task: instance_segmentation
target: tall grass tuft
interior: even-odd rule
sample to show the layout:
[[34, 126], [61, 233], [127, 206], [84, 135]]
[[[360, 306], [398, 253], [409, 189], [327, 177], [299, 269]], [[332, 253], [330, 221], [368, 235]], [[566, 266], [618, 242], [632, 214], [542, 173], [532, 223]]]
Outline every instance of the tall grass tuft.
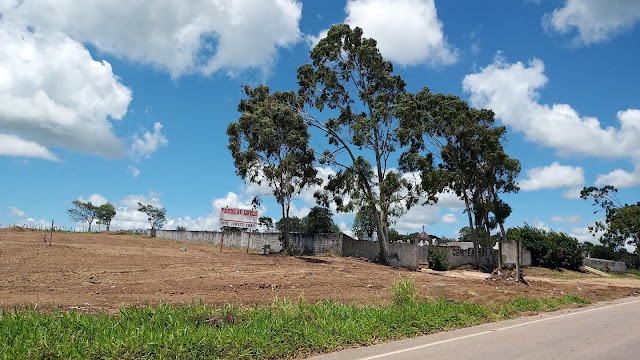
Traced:
[[416, 301], [416, 295], [415, 280], [414, 276], [409, 278], [401, 279], [395, 281], [392, 287], [393, 301], [396, 306], [405, 306], [414, 305]]

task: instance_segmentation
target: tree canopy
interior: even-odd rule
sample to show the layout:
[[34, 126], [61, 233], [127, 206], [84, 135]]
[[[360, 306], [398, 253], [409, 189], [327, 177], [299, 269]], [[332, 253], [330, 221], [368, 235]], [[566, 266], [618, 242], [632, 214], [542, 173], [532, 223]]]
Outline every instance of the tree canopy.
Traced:
[[258, 225], [266, 228], [268, 232], [271, 232], [272, 230], [275, 226], [273, 219], [270, 217], [264, 216], [262, 216], [258, 218]]
[[163, 227], [166, 220], [166, 209], [162, 208], [156, 207], [150, 204], [146, 205], [138, 201], [138, 211], [145, 213], [147, 215], [147, 219], [151, 227], [152, 233], [157, 229], [161, 229]]
[[321, 183], [314, 165], [314, 152], [309, 146], [309, 138], [308, 125], [291, 104], [298, 102], [294, 92], [271, 92], [268, 86], [260, 86], [253, 88], [245, 86], [244, 91], [248, 99], [241, 99], [238, 110], [241, 114], [237, 122], [232, 122], [227, 129], [229, 140], [228, 148], [231, 152], [237, 174], [246, 181], [259, 184], [266, 182], [271, 189], [276, 200], [281, 205], [284, 239], [283, 249], [288, 249], [288, 221], [291, 202], [305, 187]]
[[88, 222], [88, 230], [90, 233], [92, 222], [96, 219], [97, 207], [90, 202], [85, 202], [78, 200], [76, 200], [71, 203], [75, 206], [67, 210], [68, 215], [76, 222]]
[[96, 213], [97, 223], [102, 225], [106, 225], [106, 231], [109, 231], [112, 220], [116, 216], [116, 211], [115, 206], [108, 202], [96, 208]]
[[[507, 156], [502, 146], [505, 128], [493, 125], [493, 111], [471, 109], [467, 103], [452, 95], [431, 94], [427, 88], [416, 94], [407, 93], [402, 77], [393, 74], [393, 64], [383, 58], [374, 39], [363, 37], [362, 29], [343, 24], [333, 26], [310, 52], [310, 63], [300, 66], [297, 72], [298, 92], [270, 92], [266, 86], [244, 87], [248, 99], [242, 100], [238, 109], [242, 114], [238, 123], [231, 124], [228, 129], [229, 143], [238, 175], [252, 182], [268, 181], [283, 209], [283, 219], [287, 219], [290, 200], [304, 186], [316, 181], [313, 166], [314, 152], [309, 146], [308, 126], [325, 134], [328, 146], [320, 145], [315, 153], [319, 164], [329, 166], [335, 171], [321, 190], [315, 193], [317, 203], [325, 207], [334, 204], [338, 212], [363, 211], [374, 224], [366, 224], [366, 231], [376, 231], [380, 248], [379, 261], [386, 264], [393, 254], [389, 253], [389, 225], [421, 200], [423, 204], [435, 203], [440, 193], [446, 189], [464, 198], [476, 248], [478, 243], [476, 229], [491, 229], [502, 224], [510, 212], [509, 206], [498, 198], [500, 193], [518, 190], [514, 180], [520, 169], [519, 162]], [[293, 149], [296, 156], [286, 157]]]
[[522, 241], [522, 246], [531, 251], [532, 261], [532, 265], [556, 269], [560, 268], [578, 270], [582, 263], [582, 249], [577, 239], [562, 232], [548, 231], [531, 227], [528, 224], [522, 227], [512, 228], [508, 229], [508, 235], [510, 239], [518, 239]]
[[321, 161], [339, 170], [331, 176], [324, 190], [316, 193], [317, 201], [326, 208], [332, 201], [340, 212], [347, 212], [366, 207], [375, 215], [376, 229], [380, 246], [379, 261], [386, 263], [390, 254], [388, 231], [390, 220], [400, 215], [416, 202], [413, 184], [391, 162], [395, 153], [400, 150], [399, 120], [396, 114], [396, 106], [405, 92], [405, 84], [401, 77], [393, 74], [393, 65], [382, 57], [374, 39], [363, 38], [361, 29], [342, 24], [333, 26], [310, 53], [312, 63], [301, 66], [298, 70], [299, 97], [304, 104], [321, 113], [328, 113], [328, 118], [324, 121], [312, 116], [312, 110], [300, 107], [300, 111], [310, 125], [323, 131], [334, 150], [324, 150]]
[[[288, 228], [290, 232], [297, 233], [303, 233], [305, 232], [303, 219], [299, 219], [301, 218], [294, 216], [288, 218]], [[285, 226], [285, 220], [286, 219], [282, 218], [275, 223], [275, 228], [280, 232], [284, 232]]]
[[334, 223], [332, 219], [333, 213], [327, 208], [316, 206], [314, 206], [303, 220], [304, 232], [312, 234], [319, 233], [334, 233], [339, 232], [338, 226]]
[[[581, 199], [593, 199], [593, 206], [600, 207], [605, 213], [605, 222], [599, 221], [589, 229], [594, 235], [599, 232], [604, 232], [600, 239], [603, 244], [610, 247], [614, 250], [620, 250], [626, 245], [630, 245], [636, 247], [636, 253], [640, 256], [640, 202], [631, 205], [627, 204], [622, 205], [616, 196], [618, 190], [610, 184], [601, 188], [593, 187], [584, 187], [581, 192]], [[598, 209], [593, 213], [598, 213]]]
[[518, 192], [518, 187], [515, 180], [520, 171], [520, 164], [518, 160], [510, 158], [502, 145], [506, 132], [505, 127], [494, 125], [494, 114], [491, 110], [471, 108], [466, 102], [454, 95], [434, 94], [426, 88], [414, 95], [406, 94], [400, 108], [401, 125], [403, 130], [402, 136], [411, 144], [410, 150], [404, 153], [401, 159], [401, 167], [409, 171], [419, 171], [421, 175], [421, 189], [428, 196], [435, 196], [442, 191], [451, 191], [464, 201], [468, 221], [471, 240], [474, 244], [476, 266], [479, 266], [479, 236], [483, 237], [482, 241], [487, 247], [492, 245], [491, 230], [499, 225], [504, 239], [506, 235], [503, 224], [511, 211], [510, 206], [500, 199], [499, 194], [507, 192]]
[[[333, 214], [329, 209], [318, 206], [314, 206], [305, 217], [301, 218], [294, 216], [289, 218], [289, 231], [296, 233], [304, 233], [308, 234], [323, 233], [336, 233], [340, 231], [337, 225], [333, 222], [332, 218]], [[284, 225], [284, 219], [281, 219], [275, 223], [275, 229], [283, 233]]]
[[377, 232], [376, 219], [376, 214], [372, 212], [370, 207], [366, 206], [360, 208], [356, 214], [352, 225], [352, 229], [354, 234], [357, 238], [362, 239], [365, 235], [369, 238], [373, 238], [373, 234]]

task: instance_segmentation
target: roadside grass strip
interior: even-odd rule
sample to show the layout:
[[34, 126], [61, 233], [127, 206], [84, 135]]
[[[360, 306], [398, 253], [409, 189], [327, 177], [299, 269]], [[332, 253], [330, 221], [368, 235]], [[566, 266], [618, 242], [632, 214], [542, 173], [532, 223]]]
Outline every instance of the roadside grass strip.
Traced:
[[539, 300], [516, 298], [506, 303], [490, 307], [444, 300], [430, 301], [417, 301], [411, 289], [413, 285], [396, 283], [394, 287], [394, 304], [389, 306], [362, 306], [329, 301], [310, 303], [301, 299], [296, 302], [275, 299], [271, 305], [244, 309], [232, 304], [219, 308], [213, 308], [200, 303], [184, 306], [162, 305], [155, 307], [123, 307], [117, 315], [56, 311], [46, 312], [27, 309], [5, 309], [0, 312], [0, 358], [5, 359], [270, 359], [297, 357], [442, 331], [514, 317], [522, 312], [555, 310], [566, 304], [585, 304], [589, 302], [573, 294], [559, 298]]

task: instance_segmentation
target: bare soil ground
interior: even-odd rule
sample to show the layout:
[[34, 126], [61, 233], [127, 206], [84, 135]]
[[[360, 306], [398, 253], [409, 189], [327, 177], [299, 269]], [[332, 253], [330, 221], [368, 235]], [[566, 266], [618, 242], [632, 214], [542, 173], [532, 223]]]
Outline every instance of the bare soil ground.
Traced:
[[309, 301], [332, 299], [363, 304], [386, 304], [392, 300], [391, 285], [399, 279], [413, 277], [422, 298], [441, 298], [485, 304], [505, 301], [519, 295], [535, 298], [555, 297], [571, 293], [596, 301], [640, 294], [640, 281], [631, 279], [599, 279], [588, 276], [571, 279], [557, 279], [541, 270], [526, 270], [530, 286], [486, 281], [487, 274], [465, 270], [438, 273], [425, 269], [418, 272], [382, 266], [365, 261], [335, 256], [290, 257], [249, 253], [241, 249], [220, 248], [212, 245], [187, 243], [128, 235], [72, 233], [53, 233], [53, 245], [44, 245], [43, 240], [48, 233], [17, 228], [0, 229], [0, 308], [29, 305], [41, 308], [74, 308], [94, 312], [115, 312], [121, 306], [167, 303], [182, 304], [200, 301], [214, 306], [232, 302], [244, 306], [270, 303], [276, 298], [296, 301], [300, 296]]

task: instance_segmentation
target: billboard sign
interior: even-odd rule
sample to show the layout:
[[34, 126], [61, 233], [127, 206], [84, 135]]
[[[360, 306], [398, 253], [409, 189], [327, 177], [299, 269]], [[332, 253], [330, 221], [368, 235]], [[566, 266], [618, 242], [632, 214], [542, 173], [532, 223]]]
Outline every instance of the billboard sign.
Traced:
[[222, 226], [253, 229], [257, 228], [258, 215], [258, 211], [253, 209], [246, 209], [223, 207], [220, 213], [220, 226]]

